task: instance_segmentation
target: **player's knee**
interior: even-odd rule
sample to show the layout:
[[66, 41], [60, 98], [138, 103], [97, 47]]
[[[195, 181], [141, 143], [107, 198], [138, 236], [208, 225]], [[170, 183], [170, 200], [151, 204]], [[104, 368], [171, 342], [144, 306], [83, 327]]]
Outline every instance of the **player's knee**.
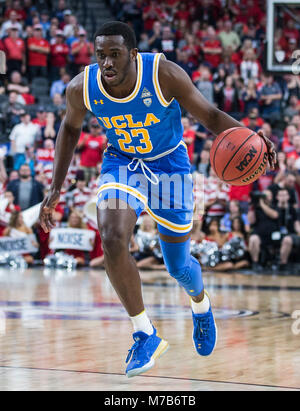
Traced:
[[127, 238], [119, 227], [112, 227], [109, 225], [103, 225], [100, 231], [102, 243], [103, 253], [108, 257], [111, 255], [115, 259], [125, 251], [128, 250], [128, 243]]
[[174, 266], [169, 268], [169, 274], [186, 290], [189, 295], [194, 296], [198, 295], [202, 292], [203, 288], [203, 284], [200, 264], [195, 258], [191, 256], [190, 259], [190, 264], [186, 266]]

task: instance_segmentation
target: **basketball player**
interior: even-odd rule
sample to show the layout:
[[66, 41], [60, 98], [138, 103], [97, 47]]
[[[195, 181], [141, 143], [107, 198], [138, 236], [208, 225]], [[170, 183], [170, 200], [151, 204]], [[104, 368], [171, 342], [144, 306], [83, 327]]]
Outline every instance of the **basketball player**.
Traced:
[[[97, 215], [104, 252], [106, 270], [112, 284], [132, 321], [134, 343], [128, 354], [126, 374], [130, 377], [143, 373], [152, 367], [156, 359], [168, 349], [168, 343], [160, 337], [145, 311], [141, 289], [141, 280], [135, 263], [129, 252], [129, 244], [138, 216], [145, 209], [157, 222], [165, 265], [170, 275], [176, 279], [190, 297], [194, 327], [193, 338], [196, 351], [203, 356], [211, 355], [216, 343], [216, 327], [209, 298], [204, 289], [199, 262], [190, 255], [190, 233], [192, 226], [193, 205], [189, 158], [182, 137], [180, 104], [207, 128], [217, 135], [223, 130], [242, 125], [207, 102], [193, 84], [187, 74], [178, 65], [166, 60], [162, 54], [137, 53], [135, 34], [128, 25], [118, 22], [110, 22], [103, 25], [95, 34], [95, 50], [97, 63], [89, 66], [71, 81], [66, 91], [67, 111], [58, 134], [51, 188], [41, 206], [40, 219], [43, 228], [47, 233], [54, 225], [52, 213], [59, 200], [60, 192], [80, 134], [82, 123], [88, 110], [92, 112], [106, 129], [109, 146], [105, 152], [99, 184]], [[162, 194], [164, 181], [174, 176], [179, 177], [166, 194]], [[270, 166], [274, 165], [275, 153], [271, 142], [267, 141]], [[171, 206], [164, 206], [164, 200], [169, 200]], [[182, 180], [183, 184], [180, 190], [174, 190], [179, 187]]]

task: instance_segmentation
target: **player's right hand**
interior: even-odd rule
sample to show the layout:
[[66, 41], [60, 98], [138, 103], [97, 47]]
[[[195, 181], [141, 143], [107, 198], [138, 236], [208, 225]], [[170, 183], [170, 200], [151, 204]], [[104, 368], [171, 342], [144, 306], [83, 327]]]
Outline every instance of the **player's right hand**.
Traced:
[[41, 205], [39, 216], [40, 224], [45, 233], [48, 233], [55, 226], [55, 222], [53, 217], [53, 213], [59, 201], [60, 193], [56, 191], [49, 191], [43, 201]]

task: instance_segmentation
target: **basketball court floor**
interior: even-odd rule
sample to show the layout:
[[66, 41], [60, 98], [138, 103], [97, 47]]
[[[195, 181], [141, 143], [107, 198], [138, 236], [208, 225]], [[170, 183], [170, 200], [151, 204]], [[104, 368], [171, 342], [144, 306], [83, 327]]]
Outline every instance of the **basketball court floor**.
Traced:
[[225, 274], [205, 273], [204, 277], [207, 290], [211, 297], [217, 322], [219, 339], [215, 352], [208, 358], [199, 357], [194, 350], [192, 340], [192, 324], [188, 298], [182, 290], [166, 272], [142, 272], [144, 299], [149, 314], [160, 333], [170, 344], [170, 349], [148, 373], [129, 379], [124, 374], [127, 351], [132, 345], [131, 324], [107, 278], [104, 271], [79, 270], [72, 272], [29, 269], [22, 272], [0, 268], [0, 391], [7, 391], [117, 391], [192, 391], [215, 390], [300, 390], [300, 276]]

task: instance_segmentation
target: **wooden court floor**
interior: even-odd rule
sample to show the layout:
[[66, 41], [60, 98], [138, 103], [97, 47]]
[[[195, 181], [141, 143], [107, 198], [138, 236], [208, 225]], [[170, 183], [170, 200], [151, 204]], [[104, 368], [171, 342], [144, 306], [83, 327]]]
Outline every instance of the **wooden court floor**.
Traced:
[[212, 356], [206, 358], [200, 357], [194, 351], [192, 340], [192, 324], [188, 297], [165, 272], [142, 272], [144, 299], [149, 314], [160, 333], [170, 344], [170, 349], [147, 374], [129, 379], [124, 375], [127, 351], [132, 344], [131, 324], [107, 278], [104, 271], [79, 270], [74, 272], [52, 271], [33, 269], [22, 272], [1, 268], [0, 273], [0, 391], [7, 391], [97, 391], [192, 391], [215, 390], [300, 390], [300, 324], [296, 317], [300, 318], [300, 276], [276, 276], [205, 273], [204, 277], [207, 290], [211, 296], [218, 328], [218, 344]]

